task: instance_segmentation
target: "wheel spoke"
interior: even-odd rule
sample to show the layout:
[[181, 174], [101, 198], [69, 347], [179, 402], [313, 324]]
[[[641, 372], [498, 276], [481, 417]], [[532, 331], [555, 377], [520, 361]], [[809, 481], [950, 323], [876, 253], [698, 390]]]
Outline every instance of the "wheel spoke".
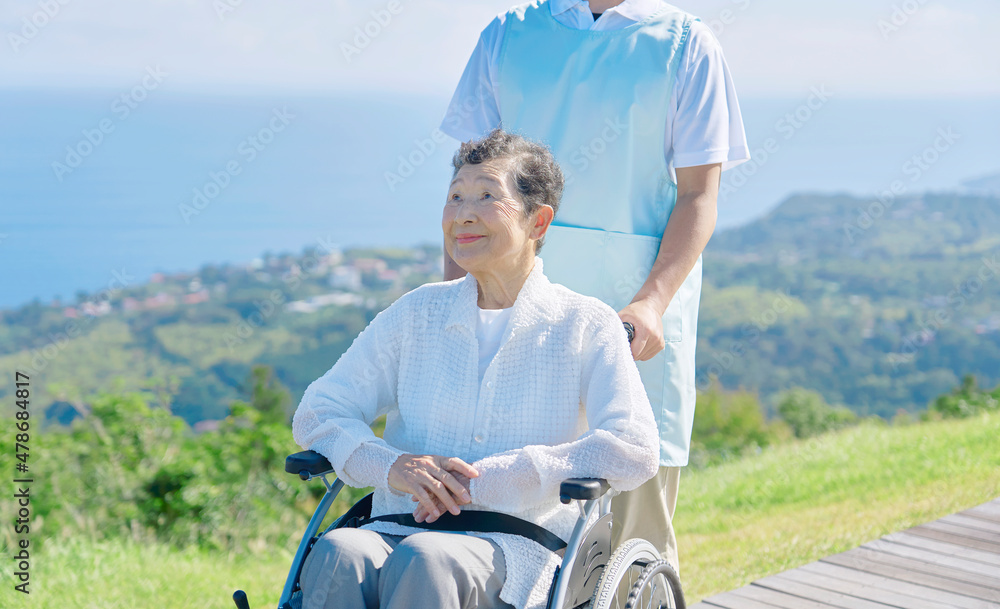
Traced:
[[655, 579], [650, 589], [649, 603], [648, 601], [647, 605], [647, 609], [651, 608], [653, 605], [654, 599], [658, 598], [657, 597], [658, 582]]

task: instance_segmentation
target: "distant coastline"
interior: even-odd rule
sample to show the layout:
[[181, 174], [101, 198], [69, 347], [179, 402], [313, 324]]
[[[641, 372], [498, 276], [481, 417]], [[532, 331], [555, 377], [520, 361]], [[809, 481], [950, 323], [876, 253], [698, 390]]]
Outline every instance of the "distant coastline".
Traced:
[[[0, 113], [13, 119], [0, 136], [0, 198], [5, 212], [0, 219], [0, 310], [39, 300], [72, 299], [78, 290], [98, 290], [121, 270], [146, 281], [153, 273], [191, 271], [206, 263], [245, 263], [267, 251], [298, 251], [323, 239], [348, 247], [410, 247], [439, 241], [439, 197], [449, 175], [450, 145], [437, 145], [402, 183], [388, 186], [384, 177], [429, 139], [441, 119], [447, 98], [416, 97], [403, 99], [376, 92], [330, 96], [300, 94], [236, 96], [156, 89], [125, 118], [111, 110], [115, 90], [2, 89]], [[871, 195], [887, 188], [895, 179], [905, 179], [908, 192], [957, 190], [997, 171], [992, 134], [1000, 132], [996, 101], [887, 101], [834, 98], [788, 139], [774, 125], [801, 101], [740, 99], [753, 160], [723, 174], [726, 196], [720, 197], [718, 231], [747, 224], [796, 192], [839, 192]], [[932, 143], [937, 130], [947, 126], [961, 134], [961, 140], [913, 183], [902, 171], [903, 163]], [[250, 163], [236, 150], [265, 125], [274, 111], [286, 107], [296, 118]], [[206, 189], [235, 158], [243, 168], [186, 224], [178, 209]], [[106, 119], [114, 126], [72, 172], [56, 177], [51, 165], [65, 161], [68, 147], [78, 147]], [[766, 156], [758, 153], [769, 137], [781, 143], [778, 153]]]

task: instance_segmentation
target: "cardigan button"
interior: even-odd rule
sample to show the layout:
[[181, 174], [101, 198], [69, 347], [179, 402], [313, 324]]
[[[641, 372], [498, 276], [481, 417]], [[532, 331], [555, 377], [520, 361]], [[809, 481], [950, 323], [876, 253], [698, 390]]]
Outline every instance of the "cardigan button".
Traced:
[[486, 387], [490, 389], [491, 389], [493, 385], [491, 381], [489, 381], [486, 383]]
[[481, 434], [477, 434], [474, 438], [474, 440], [478, 443], [482, 443], [484, 440], [484, 436]]

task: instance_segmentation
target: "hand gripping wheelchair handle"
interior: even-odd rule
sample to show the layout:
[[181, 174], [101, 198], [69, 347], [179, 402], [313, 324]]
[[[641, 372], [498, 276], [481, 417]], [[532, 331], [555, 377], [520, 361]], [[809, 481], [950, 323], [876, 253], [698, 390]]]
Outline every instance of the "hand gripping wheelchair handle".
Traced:
[[611, 488], [606, 479], [592, 478], [572, 478], [562, 482], [560, 486], [560, 501], [564, 504], [568, 504], [573, 500], [590, 500], [599, 498], [603, 495]]

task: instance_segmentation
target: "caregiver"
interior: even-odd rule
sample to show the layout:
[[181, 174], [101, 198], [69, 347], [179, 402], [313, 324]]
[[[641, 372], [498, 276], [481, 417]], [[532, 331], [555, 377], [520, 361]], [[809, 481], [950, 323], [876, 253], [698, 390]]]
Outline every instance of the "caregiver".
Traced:
[[[524, 3], [495, 18], [482, 32], [440, 128], [460, 141], [475, 138], [498, 126], [546, 144], [567, 173], [562, 211], [549, 229], [544, 259], [548, 278], [575, 291], [600, 298], [636, 328], [632, 349], [655, 416], [660, 442], [660, 472], [640, 489], [614, 497], [615, 526], [612, 547], [631, 537], [643, 537], [659, 547], [665, 559], [679, 566], [672, 522], [679, 484], [679, 467], [687, 464], [695, 404], [695, 344], [702, 271], [702, 252], [715, 227], [721, 171], [750, 158], [733, 83], [719, 44], [710, 29], [693, 16], [659, 0], [553, 0]], [[460, 261], [446, 258], [445, 279], [464, 275]]]

